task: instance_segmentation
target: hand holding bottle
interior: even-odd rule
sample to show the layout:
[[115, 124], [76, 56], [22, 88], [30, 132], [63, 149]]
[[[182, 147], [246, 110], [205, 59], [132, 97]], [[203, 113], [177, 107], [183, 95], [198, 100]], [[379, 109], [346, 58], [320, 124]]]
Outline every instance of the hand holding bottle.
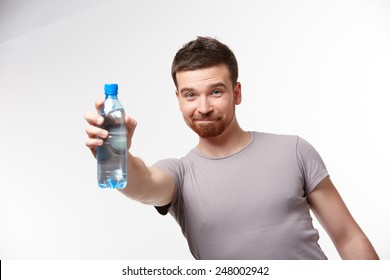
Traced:
[[[88, 112], [84, 114], [84, 118], [88, 123], [88, 124], [85, 130], [88, 136], [87, 140], [85, 142], [86, 146], [90, 149], [94, 157], [96, 157], [96, 151], [97, 147], [103, 145], [104, 140], [108, 135], [108, 131], [102, 128], [104, 122], [104, 118], [98, 113], [101, 109], [104, 103], [104, 99], [98, 99], [95, 103], [96, 112]], [[131, 141], [136, 127], [137, 125], [137, 121], [125, 114], [126, 137], [127, 149], [130, 149], [131, 145]]]
[[125, 111], [117, 96], [118, 94], [118, 84], [105, 84], [105, 98], [104, 102], [96, 101], [96, 108], [99, 114], [86, 114], [86, 119], [90, 124], [86, 130], [89, 137], [86, 143], [90, 148], [97, 160], [98, 185], [102, 188], [109, 188], [122, 189], [126, 187], [127, 183], [127, 155], [134, 129], [132, 129], [130, 119], [130, 132], [126, 120]]

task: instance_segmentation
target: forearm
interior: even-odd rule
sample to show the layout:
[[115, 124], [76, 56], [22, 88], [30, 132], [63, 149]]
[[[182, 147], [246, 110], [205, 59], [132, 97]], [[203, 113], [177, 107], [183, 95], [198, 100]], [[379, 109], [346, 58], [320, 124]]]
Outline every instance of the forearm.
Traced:
[[325, 177], [308, 196], [308, 200], [312, 210], [321, 224], [328, 233], [339, 253], [342, 259], [378, 259], [378, 256], [369, 240], [352, 216], [346, 206], [338, 192], [331, 181], [329, 177]]
[[145, 202], [144, 201], [148, 195], [149, 191], [151, 187], [152, 181], [151, 175], [149, 170], [142, 159], [135, 157], [129, 152], [127, 154], [127, 184], [126, 188], [119, 190], [128, 197], [141, 202]]
[[359, 232], [354, 235], [348, 240], [343, 243], [338, 245], [336, 244], [337, 249], [342, 259], [351, 260], [378, 260], [379, 258], [374, 248], [369, 240], [363, 232]]
[[175, 188], [175, 183], [173, 177], [167, 172], [159, 168], [151, 167], [147, 167], [143, 161], [139, 158], [135, 157], [128, 151], [127, 158], [127, 187], [119, 191], [131, 198], [140, 202], [156, 206], [163, 206], [168, 204], [171, 202]]

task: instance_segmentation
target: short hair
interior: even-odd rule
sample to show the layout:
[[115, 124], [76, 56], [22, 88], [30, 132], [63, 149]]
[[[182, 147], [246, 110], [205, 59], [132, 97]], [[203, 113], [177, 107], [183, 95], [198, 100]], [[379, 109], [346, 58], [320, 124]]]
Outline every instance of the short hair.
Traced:
[[223, 64], [227, 66], [230, 74], [230, 78], [234, 87], [237, 82], [238, 76], [238, 64], [235, 55], [228, 46], [213, 38], [207, 37], [202, 37], [198, 36], [195, 40], [189, 42], [182, 47], [176, 54], [172, 63], [171, 74], [176, 87], [178, 86], [176, 76], [177, 72], [201, 69]]

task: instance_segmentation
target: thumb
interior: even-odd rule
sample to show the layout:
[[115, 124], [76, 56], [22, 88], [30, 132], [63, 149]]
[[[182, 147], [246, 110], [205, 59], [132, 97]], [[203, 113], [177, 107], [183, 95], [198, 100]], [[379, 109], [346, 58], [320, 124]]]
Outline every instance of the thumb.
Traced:
[[131, 118], [130, 117], [126, 115], [125, 117], [126, 133], [128, 148], [130, 148], [131, 144], [132, 136], [133, 138], [134, 132], [135, 130], [137, 125], [137, 121], [135, 119]]

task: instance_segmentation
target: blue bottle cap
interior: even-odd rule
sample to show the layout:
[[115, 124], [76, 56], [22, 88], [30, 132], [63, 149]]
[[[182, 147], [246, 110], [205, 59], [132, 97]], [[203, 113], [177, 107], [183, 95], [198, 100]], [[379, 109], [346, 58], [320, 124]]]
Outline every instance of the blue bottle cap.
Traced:
[[118, 94], [118, 84], [105, 84], [104, 90], [105, 88], [105, 94], [110, 95], [114, 95]]

